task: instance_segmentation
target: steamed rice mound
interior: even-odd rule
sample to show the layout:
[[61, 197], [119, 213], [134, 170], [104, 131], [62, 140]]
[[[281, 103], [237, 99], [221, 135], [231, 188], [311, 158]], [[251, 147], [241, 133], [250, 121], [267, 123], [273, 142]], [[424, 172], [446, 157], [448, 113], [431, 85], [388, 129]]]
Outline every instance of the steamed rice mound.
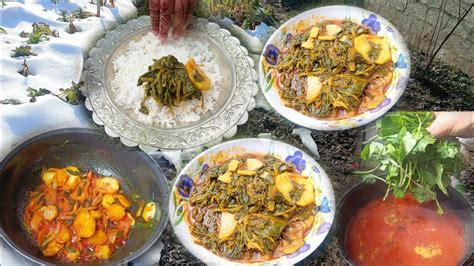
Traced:
[[[127, 110], [133, 110], [133, 118], [145, 124], [166, 127], [174, 127], [179, 123], [194, 122], [199, 121], [200, 115], [218, 108], [217, 101], [219, 97], [219, 87], [222, 81], [222, 77], [214, 55], [211, 51], [208, 44], [200, 42], [194, 38], [188, 37], [175, 40], [163, 43], [150, 32], [141, 39], [137, 41], [131, 41], [128, 46], [126, 52], [119, 56], [112, 62], [115, 76], [111, 83], [114, 96], [114, 100], [117, 105]], [[153, 63], [153, 59], [157, 59], [168, 55], [174, 55], [180, 62], [184, 63], [190, 58], [194, 58], [196, 62], [206, 74], [212, 82], [212, 88], [208, 91], [202, 91], [204, 102], [204, 108], [201, 108], [201, 99], [196, 99], [184, 101], [177, 106], [174, 106], [172, 111], [166, 106], [158, 104], [151, 96], [145, 103], [149, 111], [148, 116], [139, 111], [141, 102], [145, 95], [144, 89], [140, 86], [137, 86], [137, 80], [142, 74], [148, 71], [147, 67]]]

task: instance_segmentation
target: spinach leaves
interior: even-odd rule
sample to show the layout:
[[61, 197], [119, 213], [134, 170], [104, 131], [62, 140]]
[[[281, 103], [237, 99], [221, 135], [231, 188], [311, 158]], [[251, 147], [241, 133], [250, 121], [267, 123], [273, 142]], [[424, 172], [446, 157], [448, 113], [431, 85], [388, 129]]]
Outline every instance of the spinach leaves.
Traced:
[[434, 200], [438, 207], [438, 212], [442, 215], [443, 211], [437, 200], [435, 189], [437, 188], [447, 195], [446, 187], [450, 184], [450, 177], [458, 174], [462, 165], [462, 160], [458, 142], [447, 139], [434, 139], [426, 129], [434, 119], [434, 114], [427, 112], [396, 112], [385, 115], [376, 125], [377, 133], [363, 149], [360, 158], [375, 167], [368, 171], [357, 171], [364, 182], [374, 182], [379, 179], [387, 184], [387, 190], [386, 197], [391, 190], [397, 198], [402, 198], [407, 193], [411, 193], [416, 200], [421, 203]]

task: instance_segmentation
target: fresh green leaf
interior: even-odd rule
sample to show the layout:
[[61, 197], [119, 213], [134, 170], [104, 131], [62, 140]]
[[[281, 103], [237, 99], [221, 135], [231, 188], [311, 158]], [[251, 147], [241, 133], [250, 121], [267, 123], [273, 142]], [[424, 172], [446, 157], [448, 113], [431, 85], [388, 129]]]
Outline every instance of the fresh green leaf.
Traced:
[[394, 186], [394, 191], [393, 193], [396, 198], [403, 198], [405, 196], [405, 192], [401, 187], [400, 189], [397, 185], [395, 188]]

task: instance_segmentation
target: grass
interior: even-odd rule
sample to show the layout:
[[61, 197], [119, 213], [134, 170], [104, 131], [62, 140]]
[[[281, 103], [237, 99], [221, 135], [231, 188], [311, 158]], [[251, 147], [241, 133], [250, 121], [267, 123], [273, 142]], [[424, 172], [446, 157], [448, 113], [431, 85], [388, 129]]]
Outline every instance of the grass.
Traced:
[[34, 53], [31, 51], [31, 46], [27, 45], [23, 45], [18, 47], [11, 51], [14, 53], [10, 56], [14, 58], [20, 57], [34, 56], [38, 55]]

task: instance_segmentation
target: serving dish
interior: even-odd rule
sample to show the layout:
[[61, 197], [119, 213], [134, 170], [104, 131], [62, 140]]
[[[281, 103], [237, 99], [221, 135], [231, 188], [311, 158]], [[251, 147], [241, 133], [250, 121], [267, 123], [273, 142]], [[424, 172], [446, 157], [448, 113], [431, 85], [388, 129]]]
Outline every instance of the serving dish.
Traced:
[[216, 24], [203, 19], [199, 19], [192, 22], [184, 37], [193, 37], [208, 45], [218, 62], [223, 78], [223, 84], [219, 87], [220, 93], [217, 110], [201, 115], [199, 121], [188, 123], [178, 123], [175, 127], [152, 126], [138, 121], [131, 111], [118, 106], [112, 93], [111, 82], [114, 78], [113, 60], [124, 52], [131, 41], [138, 40], [151, 31], [150, 18], [143, 16], [118, 26], [115, 30], [108, 32], [104, 38], [98, 42], [96, 47], [91, 50], [90, 58], [85, 62], [87, 95], [86, 108], [93, 112], [92, 116], [95, 123], [103, 125], [107, 134], [113, 137], [119, 137], [126, 146], [134, 146], [138, 145], [145, 150], [177, 150], [198, 147], [213, 141], [217, 142], [224, 136], [232, 136], [236, 130], [236, 126], [245, 123], [248, 117], [247, 111], [253, 109], [255, 104], [253, 97], [258, 90], [255, 82], [256, 78], [252, 71], [253, 62], [248, 56], [247, 50], [240, 46], [240, 42], [227, 31], [222, 29]]
[[[340, 130], [352, 128], [364, 125], [376, 119], [381, 116], [391, 108], [398, 100], [401, 96], [406, 86], [410, 72], [410, 58], [408, 50], [403, 38], [394, 26], [384, 18], [367, 10], [355, 7], [342, 6], [329, 6], [313, 9], [303, 13], [291, 19], [281, 26], [270, 38], [267, 42], [260, 58], [259, 67], [259, 84], [266, 99], [274, 109], [287, 119], [295, 123], [305, 127], [320, 130]], [[391, 58], [394, 63], [394, 67], [393, 76], [389, 85], [385, 92], [385, 98], [377, 107], [352, 117], [332, 120], [316, 118], [306, 115], [284, 105], [277, 91], [275, 79], [277, 73], [276, 66], [276, 60], [280, 54], [280, 50], [293, 34], [302, 28], [306, 29], [317, 22], [320, 22], [329, 19], [336, 19], [340, 20], [345, 19], [367, 26], [373, 33], [380, 37], [386, 37], [391, 51]]]
[[283, 256], [273, 260], [261, 262], [261, 264], [292, 264], [300, 261], [317, 249], [327, 235], [334, 219], [335, 204], [334, 193], [329, 178], [319, 164], [307, 154], [292, 146], [278, 141], [263, 139], [240, 139], [222, 143], [203, 152], [187, 164], [179, 174], [171, 190], [169, 205], [170, 220], [176, 235], [183, 245], [194, 255], [206, 264], [237, 264], [239, 263], [216, 255], [204, 247], [193, 242], [185, 217], [189, 214], [189, 193], [182, 193], [192, 189], [196, 180], [190, 178], [199, 175], [202, 169], [206, 169], [236, 156], [249, 153], [269, 154], [287, 162], [291, 162], [298, 167], [302, 175], [312, 178], [315, 188], [320, 193], [315, 193], [315, 201], [317, 208], [313, 225], [304, 240], [304, 245], [292, 254]]
[[0, 190], [0, 233], [7, 243], [16, 251], [35, 263], [44, 264], [56, 264], [55, 257], [45, 257], [30, 238], [23, 225], [22, 216], [27, 198], [27, 192], [33, 190], [41, 181], [40, 175], [42, 166], [61, 167], [75, 165], [80, 169], [88, 169], [105, 176], [114, 176], [120, 179], [126, 195], [131, 192], [132, 187], [141, 198], [156, 202], [157, 212], [156, 220], [151, 228], [133, 228], [125, 245], [118, 250], [109, 260], [100, 262], [106, 264], [117, 264], [126, 263], [136, 258], [145, 252], [160, 236], [167, 222], [168, 215], [166, 211], [168, 187], [166, 179], [160, 169], [148, 155], [135, 148], [124, 148], [115, 141], [107, 140], [107, 136], [94, 130], [74, 128], [51, 131], [38, 135], [24, 142], [11, 151], [2, 162], [1, 169]]
[[[355, 214], [363, 207], [373, 200], [383, 198], [386, 191], [386, 185], [382, 182], [377, 182], [373, 184], [359, 183], [347, 192], [345, 194], [337, 206], [336, 219], [337, 237], [339, 241], [344, 259], [349, 263], [354, 264], [348, 255], [348, 251], [346, 246], [347, 228]], [[468, 260], [474, 249], [474, 219], [473, 210], [468, 202], [457, 190], [448, 185], [447, 190], [449, 197], [439, 191], [437, 196], [441, 206], [453, 212], [460, 220], [464, 230], [464, 235], [465, 245], [462, 259], [458, 265], [462, 265]]]

